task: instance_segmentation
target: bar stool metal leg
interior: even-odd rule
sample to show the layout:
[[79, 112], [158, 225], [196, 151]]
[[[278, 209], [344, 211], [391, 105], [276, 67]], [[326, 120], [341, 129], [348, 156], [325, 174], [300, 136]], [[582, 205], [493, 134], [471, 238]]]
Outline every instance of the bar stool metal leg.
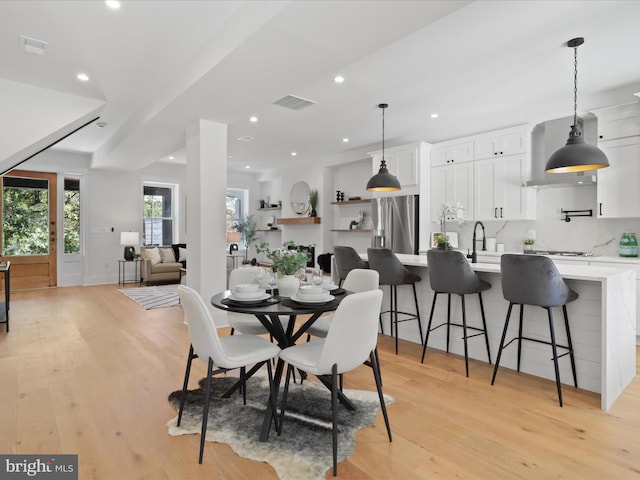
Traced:
[[451, 305], [451, 295], [450, 293], [446, 295], [448, 296], [447, 303], [447, 338], [446, 349], [447, 353], [449, 353], [450, 333], [450, 327]]
[[465, 364], [465, 368], [466, 376], [469, 377], [468, 360], [468, 355], [467, 334], [466, 311], [465, 299], [465, 295], [460, 295], [461, 299], [462, 309], [463, 335], [464, 346]]
[[430, 313], [429, 320], [423, 344], [423, 348], [421, 360], [421, 363], [424, 363], [425, 356], [427, 347], [429, 335], [431, 330], [431, 328], [438, 292], [434, 292], [434, 294]]
[[513, 305], [510, 301], [509, 305], [502, 336], [496, 360], [492, 377], [491, 385], [494, 385], [495, 380], [500, 361], [509, 324]]
[[523, 331], [523, 319], [524, 305], [522, 304], [520, 305], [519, 326], [518, 340], [517, 363], [517, 371], [520, 372], [521, 356], [522, 343]]
[[420, 338], [422, 342], [423, 334], [422, 325], [419, 310], [417, 295], [415, 284], [414, 282], [412, 285], [414, 300], [414, 302], [416, 310], [416, 318], [418, 322]]
[[490, 364], [492, 363], [491, 359], [489, 343], [488, 336], [488, 332], [486, 322], [485, 314], [484, 310], [482, 297], [481, 292], [478, 292], [479, 298], [479, 302], [481, 311], [481, 315], [483, 324], [485, 340], [487, 351], [489, 365]]
[[546, 307], [548, 314], [551, 341], [556, 381], [558, 395], [559, 399], [559, 403], [562, 408], [563, 404], [561, 387], [560, 376], [558, 364], [558, 358], [556, 344], [555, 334], [553, 322], [553, 317], [552, 312], [550, 307]]
[[566, 305], [563, 305], [563, 312], [565, 324], [568, 346], [569, 350], [573, 376], [574, 380], [574, 385], [576, 388], [578, 387], [577, 382], [576, 367], [572, 342], [570, 331], [568, 318], [567, 309]]

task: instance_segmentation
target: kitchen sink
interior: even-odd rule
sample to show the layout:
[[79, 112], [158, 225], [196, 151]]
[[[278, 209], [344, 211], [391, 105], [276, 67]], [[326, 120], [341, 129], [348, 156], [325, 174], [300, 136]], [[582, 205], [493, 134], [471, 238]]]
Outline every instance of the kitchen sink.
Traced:
[[548, 255], [562, 256], [581, 257], [589, 257], [593, 256], [593, 252], [587, 252], [565, 251], [541, 250], [530, 250], [523, 253], [529, 254]]

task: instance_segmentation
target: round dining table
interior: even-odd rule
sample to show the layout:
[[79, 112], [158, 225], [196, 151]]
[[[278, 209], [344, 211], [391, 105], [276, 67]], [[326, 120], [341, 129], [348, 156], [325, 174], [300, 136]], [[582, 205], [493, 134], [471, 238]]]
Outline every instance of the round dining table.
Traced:
[[[210, 303], [215, 307], [226, 311], [254, 315], [269, 332], [281, 349], [294, 345], [297, 341], [320, 316], [327, 312], [335, 311], [342, 300], [350, 293], [341, 288], [330, 291], [333, 297], [330, 301], [321, 303], [302, 303], [288, 298], [275, 295], [261, 301], [249, 302], [236, 301], [231, 298], [232, 294], [229, 290], [213, 295]], [[267, 408], [260, 435], [261, 442], [267, 440], [273, 418], [273, 412], [268, 401]], [[279, 359], [274, 375], [274, 384], [277, 392], [280, 385], [284, 368], [284, 362]], [[347, 408], [353, 410], [355, 406], [339, 391], [339, 399]], [[240, 380], [222, 396], [227, 397], [234, 391], [241, 387], [244, 382]], [[310, 316], [301, 325], [296, 328], [296, 318], [302, 315]], [[288, 326], [285, 332], [279, 316], [285, 316], [289, 318]], [[247, 379], [259, 369], [255, 366], [245, 373]], [[330, 387], [323, 378], [319, 378], [325, 386]]]

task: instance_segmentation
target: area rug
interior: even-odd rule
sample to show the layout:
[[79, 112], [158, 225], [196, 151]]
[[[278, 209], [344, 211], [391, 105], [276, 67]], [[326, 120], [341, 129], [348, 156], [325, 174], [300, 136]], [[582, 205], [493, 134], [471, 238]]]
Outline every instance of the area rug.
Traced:
[[179, 297], [177, 291], [177, 284], [172, 285], [152, 286], [148, 287], [132, 288], [119, 289], [119, 291], [131, 299], [140, 306], [146, 309], [151, 309], [175, 306], [179, 304]]
[[[236, 393], [228, 399], [219, 398], [238, 378], [220, 376], [213, 378], [206, 441], [227, 443], [241, 457], [265, 462], [272, 466], [281, 480], [324, 480], [326, 471], [332, 467], [332, 443], [331, 402], [329, 389], [308, 380], [303, 385], [291, 383], [282, 435], [278, 436], [273, 427], [267, 441], [261, 443], [258, 439], [268, 397], [268, 382], [265, 377], [253, 376], [247, 383], [247, 404], [243, 405], [242, 396]], [[351, 455], [355, 447], [355, 435], [358, 430], [372, 425], [379, 409], [379, 400], [374, 386], [374, 391], [350, 390], [343, 391], [356, 407], [356, 411], [350, 411], [340, 405], [338, 420], [338, 462], [345, 460]], [[188, 391], [181, 427], [176, 426], [177, 416], [167, 423], [169, 435], [200, 434], [206, 379], [201, 379], [199, 389]], [[169, 402], [178, 412], [181, 390], [169, 394]], [[385, 403], [393, 404], [393, 398], [385, 394]], [[197, 461], [198, 451], [194, 444], [193, 461]], [[384, 429], [386, 440], [386, 430], [383, 422], [379, 428]]]

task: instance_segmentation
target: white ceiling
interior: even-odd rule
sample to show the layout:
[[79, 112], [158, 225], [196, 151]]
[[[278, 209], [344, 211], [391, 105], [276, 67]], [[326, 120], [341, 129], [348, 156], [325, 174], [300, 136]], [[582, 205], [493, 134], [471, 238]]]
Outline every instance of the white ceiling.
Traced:
[[[120, 11], [109, 10], [102, 1], [0, 1], [0, 78], [106, 102], [100, 120], [109, 123], [105, 129], [90, 125], [58, 144], [56, 148], [92, 153], [94, 167], [136, 169], [173, 156], [184, 162], [184, 127], [200, 118], [228, 124], [228, 169], [261, 171], [291, 162], [336, 162], [365, 158], [368, 151], [380, 149], [381, 119], [378, 103], [386, 102], [386, 145], [390, 147], [419, 140], [435, 142], [513, 125], [537, 122], [573, 114], [573, 51], [564, 45], [572, 37], [585, 36], [585, 44], [578, 49], [578, 112], [639, 100], [633, 94], [640, 91], [640, 2], [634, 1], [323, 1], [260, 2], [256, 1], [123, 1]], [[303, 111], [287, 110], [272, 103], [289, 93], [318, 102]], [[25, 53], [18, 47], [20, 34], [50, 43], [45, 56]], [[82, 84], [74, 77], [80, 70], [89, 74], [92, 80]], [[346, 81], [338, 86], [333, 81], [335, 74], [342, 74]], [[242, 136], [255, 137], [250, 143], [236, 140]], [[12, 113], [1, 108], [0, 116], [10, 117]], [[248, 121], [252, 114], [260, 118], [256, 124]]]

